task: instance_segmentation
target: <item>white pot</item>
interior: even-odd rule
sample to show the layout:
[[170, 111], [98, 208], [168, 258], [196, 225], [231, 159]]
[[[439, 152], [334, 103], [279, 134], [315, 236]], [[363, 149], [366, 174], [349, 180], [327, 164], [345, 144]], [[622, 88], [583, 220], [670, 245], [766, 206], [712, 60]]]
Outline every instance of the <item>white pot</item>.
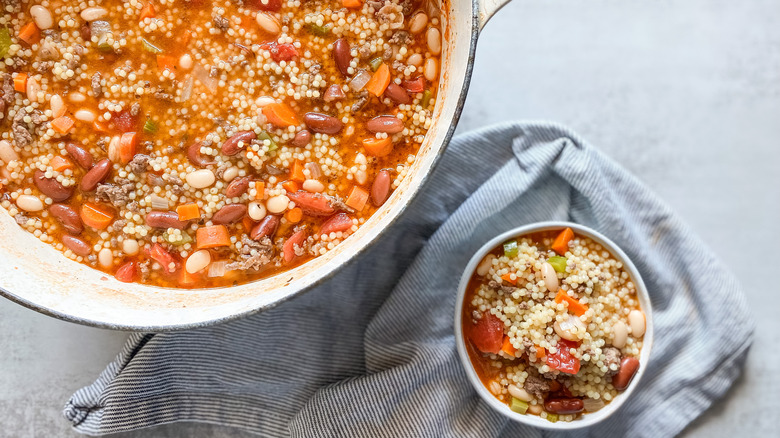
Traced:
[[441, 78], [434, 115], [436, 122], [429, 132], [408, 175], [386, 203], [353, 235], [335, 249], [301, 266], [270, 278], [227, 288], [184, 290], [123, 283], [101, 272], [70, 260], [17, 225], [7, 211], [0, 211], [0, 294], [20, 304], [45, 314], [73, 322], [106, 328], [145, 331], [161, 331], [192, 328], [231, 320], [266, 309], [303, 292], [327, 278], [378, 238], [387, 227], [400, 216], [431, 172], [453, 133], [465, 99], [472, 68], [478, 32], [492, 14], [509, 0], [451, 0], [444, 24], [444, 41]]

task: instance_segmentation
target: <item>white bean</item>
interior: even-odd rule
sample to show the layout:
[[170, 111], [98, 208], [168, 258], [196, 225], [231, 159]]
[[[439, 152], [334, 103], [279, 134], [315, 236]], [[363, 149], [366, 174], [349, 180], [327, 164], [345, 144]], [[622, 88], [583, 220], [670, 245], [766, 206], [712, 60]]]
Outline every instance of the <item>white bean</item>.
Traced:
[[50, 108], [52, 112], [52, 116], [55, 118], [59, 117], [65, 114], [66, 109], [65, 104], [62, 98], [59, 94], [54, 94], [50, 100]]
[[86, 100], [86, 96], [82, 93], [78, 92], [72, 92], [68, 94], [68, 98], [71, 102], [76, 103], [81, 103], [85, 101]]
[[543, 262], [541, 272], [546, 286], [548, 291], [552, 292], [556, 292], [559, 287], [559, 280], [557, 276], [557, 273], [552, 265], [547, 262]]
[[187, 272], [193, 274], [198, 272], [206, 268], [211, 262], [211, 256], [208, 250], [203, 249], [195, 252], [187, 258], [185, 264], [185, 268]]
[[538, 404], [534, 404], [536, 405], [529, 405], [528, 410], [528, 412], [534, 415], [539, 415], [542, 411], [542, 406]]
[[437, 60], [434, 58], [428, 58], [425, 63], [424, 68], [424, 74], [425, 78], [429, 81], [433, 81], [437, 78], [438, 68]]
[[367, 172], [361, 169], [360, 169], [355, 172], [355, 179], [358, 184], [362, 185], [366, 183], [368, 177]]
[[93, 111], [88, 109], [79, 109], [74, 113], [74, 117], [78, 120], [88, 123], [91, 123], [95, 121], [98, 115]]
[[417, 53], [414, 53], [408, 57], [407, 62], [410, 65], [418, 67], [422, 65], [424, 60], [421, 54]]
[[271, 213], [276, 214], [283, 212], [287, 209], [289, 202], [289, 198], [285, 195], [278, 195], [272, 197], [267, 200], [266, 206], [267, 210]]
[[223, 180], [227, 182], [229, 182], [236, 178], [238, 176], [239, 170], [236, 166], [232, 166], [230, 167], [224, 171], [223, 176]]
[[264, 12], [258, 12], [256, 16], [256, 20], [258, 24], [263, 30], [272, 35], [278, 35], [281, 29], [279, 22], [274, 16]]
[[5, 140], [0, 140], [0, 159], [7, 165], [11, 161], [19, 160], [19, 156], [9, 141]]
[[119, 152], [120, 136], [113, 136], [109, 142], [107, 153], [108, 157], [111, 161], [115, 163], [120, 161], [121, 157]]
[[612, 328], [612, 344], [615, 348], [622, 349], [626, 345], [628, 333], [626, 324], [621, 321], [617, 321]]
[[16, 199], [16, 203], [19, 208], [25, 211], [31, 212], [35, 212], [43, 210], [43, 203], [38, 197], [31, 195], [21, 195]]
[[317, 193], [324, 192], [325, 188], [324, 184], [319, 181], [315, 179], [308, 179], [303, 182], [302, 187], [305, 190], [310, 192]]
[[433, 55], [440, 55], [442, 47], [441, 42], [441, 35], [440, 31], [436, 28], [431, 28], [427, 30], [426, 36], [427, 44], [430, 51]]
[[492, 266], [492, 262], [495, 256], [491, 254], [485, 257], [479, 264], [477, 267], [476, 272], [479, 276], [486, 276]]
[[646, 322], [644, 313], [640, 310], [632, 310], [628, 316], [629, 323], [631, 327], [632, 336], [636, 338], [640, 338], [644, 335], [646, 328]]
[[191, 172], [186, 175], [185, 179], [188, 184], [192, 187], [196, 189], [200, 189], [204, 188], [209, 187], [214, 184], [216, 178], [214, 174], [211, 170], [207, 169], [202, 169]]
[[190, 70], [193, 66], [193, 61], [191, 55], [187, 54], [183, 54], [179, 59], [179, 63], [178, 61], [180, 67], [185, 70]]
[[428, 16], [423, 12], [419, 12], [412, 17], [410, 21], [410, 25], [409, 30], [412, 34], [417, 34], [423, 31], [428, 21]]
[[272, 103], [275, 103], [275, 99], [271, 97], [267, 96], [262, 96], [257, 98], [255, 102], [258, 107], [262, 108]]
[[89, 7], [83, 10], [82, 10], [80, 14], [81, 18], [88, 22], [92, 22], [93, 21], [98, 20], [104, 17], [108, 14], [107, 10], [101, 7]]
[[108, 248], [104, 248], [99, 251], [98, 256], [98, 261], [101, 267], [105, 268], [109, 268], [113, 266], [114, 260], [112, 251]]
[[262, 220], [266, 215], [266, 210], [265, 206], [261, 203], [254, 201], [248, 204], [248, 214], [251, 219], [255, 221]]
[[53, 18], [51, 13], [48, 9], [44, 7], [39, 5], [35, 5], [30, 8], [30, 14], [34, 21], [37, 27], [42, 30], [50, 29], [53, 25]]
[[519, 399], [523, 401], [528, 402], [532, 401], [535, 398], [525, 390], [511, 383], [508, 387], [508, 391], [511, 396]]
[[138, 242], [134, 239], [129, 238], [122, 241], [122, 246], [123, 252], [128, 255], [132, 256], [138, 254], [140, 248]]
[[41, 90], [40, 85], [35, 77], [29, 77], [26, 84], [26, 93], [27, 97], [30, 102], [38, 102], [38, 94]]

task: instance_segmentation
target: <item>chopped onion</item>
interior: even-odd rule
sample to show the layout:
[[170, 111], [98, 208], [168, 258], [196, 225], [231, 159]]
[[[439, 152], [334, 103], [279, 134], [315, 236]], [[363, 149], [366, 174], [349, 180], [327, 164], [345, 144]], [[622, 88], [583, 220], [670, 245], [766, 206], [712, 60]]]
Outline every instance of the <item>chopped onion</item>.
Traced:
[[220, 261], [216, 261], [211, 263], [207, 275], [209, 277], [221, 277], [225, 275], [227, 262], [228, 261], [222, 260]]
[[305, 168], [307, 168], [310, 172], [310, 178], [313, 179], [318, 179], [322, 176], [322, 172], [320, 166], [315, 162], [309, 162], [305, 164]]
[[573, 315], [568, 315], [567, 319], [560, 323], [556, 321], [554, 324], [554, 329], [557, 334], [562, 338], [572, 341], [576, 341], [577, 337], [575, 333], [577, 331], [585, 331], [585, 326], [583, 322], [577, 316]]
[[586, 398], [583, 400], [584, 410], [589, 412], [593, 412], [598, 410], [605, 406], [605, 402], [601, 399]]
[[209, 72], [199, 65], [195, 65], [193, 71], [195, 76], [202, 85], [207, 88], [209, 92], [213, 93], [217, 91], [218, 79], [209, 77]]
[[362, 90], [371, 78], [372, 76], [370, 73], [363, 69], [360, 69], [353, 77], [349, 82], [350, 88], [354, 91], [358, 91]]
[[167, 199], [161, 197], [154, 194], [153, 193], [150, 197], [151, 201], [151, 206], [153, 209], [162, 210], [168, 210], [169, 208], [169, 204]]
[[89, 23], [90, 35], [99, 39], [104, 36], [108, 34], [112, 33], [111, 26], [109, 22], [102, 20], [96, 20]]
[[181, 98], [182, 102], [185, 102], [191, 98], [194, 82], [194, 78], [189, 74], [184, 81], [182, 89]]

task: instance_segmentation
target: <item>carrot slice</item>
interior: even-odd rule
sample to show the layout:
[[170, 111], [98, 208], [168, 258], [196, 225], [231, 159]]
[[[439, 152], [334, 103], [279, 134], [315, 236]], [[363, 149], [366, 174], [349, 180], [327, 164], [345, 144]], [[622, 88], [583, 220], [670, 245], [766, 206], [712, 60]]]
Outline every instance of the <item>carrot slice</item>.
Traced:
[[342, 0], [342, 6], [346, 8], [355, 9], [359, 9], [363, 6], [361, 5], [363, 4], [361, 0]]
[[362, 144], [366, 151], [369, 155], [379, 157], [383, 157], [388, 155], [392, 152], [393, 148], [392, 140], [388, 137], [379, 139], [373, 137], [369, 137], [362, 140]]
[[289, 222], [293, 223], [297, 223], [301, 221], [303, 217], [303, 213], [301, 208], [297, 207], [295, 207], [285, 213], [285, 217]]
[[383, 62], [367, 83], [365, 87], [366, 90], [377, 97], [382, 95], [389, 84], [391, 79], [389, 67]]
[[536, 357], [538, 358], [542, 358], [546, 355], [546, 351], [543, 347], [539, 346], [535, 346], [536, 352]]
[[501, 350], [505, 353], [510, 356], [515, 357], [518, 350], [511, 344], [509, 336], [504, 336], [503, 343]]
[[31, 46], [33, 44], [39, 40], [40, 34], [38, 27], [36, 26], [34, 22], [30, 22], [22, 27], [17, 37]]
[[147, 18], [153, 18], [156, 16], [156, 12], [153, 4], [149, 2], [145, 3], [141, 10], [139, 18], [140, 21], [144, 21]]
[[174, 72], [178, 63], [178, 59], [172, 56], [160, 54], [156, 56], [158, 69], [162, 71], [167, 70]]
[[517, 278], [513, 279], [511, 279], [511, 275], [512, 274], [508, 273], [501, 276], [502, 280], [505, 281], [510, 284], [515, 285], [517, 284]]
[[192, 287], [196, 285], [200, 279], [200, 275], [196, 273], [189, 273], [186, 269], [182, 269], [178, 280], [178, 284], [183, 287]]
[[256, 223], [247, 215], [242, 220], [242, 224], [248, 233], [249, 233]]
[[119, 157], [122, 164], [127, 164], [132, 160], [136, 153], [138, 141], [138, 137], [137, 133], [133, 132], [129, 132], [122, 134], [119, 144]]
[[355, 185], [350, 192], [346, 201], [344, 202], [349, 206], [357, 211], [361, 211], [364, 207], [369, 197], [369, 194], [366, 190], [359, 186]]
[[69, 169], [73, 167], [73, 165], [71, 161], [61, 156], [55, 156], [49, 163], [53, 170], [60, 172], [66, 169]]
[[255, 181], [255, 187], [256, 193], [255, 198], [259, 200], [263, 200], [265, 196], [264, 192], [265, 188], [265, 182]]
[[306, 178], [304, 174], [304, 165], [300, 161], [296, 160], [293, 164], [290, 174], [290, 178], [294, 181], [303, 182]]
[[59, 134], [63, 134], [67, 133], [71, 129], [74, 124], [74, 120], [67, 116], [62, 116], [55, 119], [50, 122], [50, 126]]
[[216, 225], [212, 226], [201, 227], [196, 230], [196, 240], [198, 249], [211, 248], [230, 245], [230, 237], [227, 228], [223, 225]]
[[101, 230], [106, 228], [113, 220], [115, 212], [112, 208], [99, 204], [87, 202], [88, 203], [83, 204], [80, 211], [80, 216], [84, 224], [93, 228]]
[[187, 203], [189, 204], [184, 204], [177, 207], [176, 210], [180, 221], [186, 221], [199, 218], [200, 216], [199, 206], [195, 203]]
[[27, 84], [28, 76], [26, 73], [18, 73], [14, 78], [14, 90], [21, 93], [25, 93]]
[[93, 129], [98, 132], [105, 133], [109, 132], [109, 129], [107, 125], [96, 120], [93, 123]]
[[283, 188], [289, 192], [295, 192], [299, 190], [300, 189], [299, 184], [295, 181], [287, 181], [282, 184]]
[[562, 289], [558, 291], [558, 292], [555, 298], [555, 303], [560, 303], [565, 300], [568, 304], [568, 310], [575, 314], [577, 316], [581, 316], [588, 310], [588, 306], [582, 304], [577, 300], [571, 297]]
[[262, 110], [263, 114], [269, 122], [275, 126], [282, 128], [286, 128], [290, 126], [294, 126], [299, 124], [295, 112], [287, 105], [283, 103], [272, 103], [265, 106]]
[[556, 252], [561, 255], [565, 255], [568, 250], [568, 243], [573, 239], [574, 235], [572, 228], [566, 228], [558, 234], [554, 241], [552, 245], [552, 249]]

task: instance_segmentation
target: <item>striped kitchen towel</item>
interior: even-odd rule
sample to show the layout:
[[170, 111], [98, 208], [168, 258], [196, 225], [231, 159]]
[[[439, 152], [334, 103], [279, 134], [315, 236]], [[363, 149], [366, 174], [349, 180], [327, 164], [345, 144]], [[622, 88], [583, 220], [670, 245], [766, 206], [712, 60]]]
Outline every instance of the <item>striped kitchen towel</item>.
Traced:
[[566, 219], [593, 227], [615, 241], [635, 262], [652, 296], [656, 337], [650, 363], [634, 395], [607, 421], [571, 436], [670, 436], [679, 432], [726, 391], [739, 374], [750, 346], [753, 325], [739, 283], [678, 217], [639, 181], [570, 131], [555, 125], [511, 122], [455, 137], [431, 178], [402, 219], [373, 247], [327, 282], [296, 299], [258, 315], [222, 325], [184, 332], [132, 335], [124, 349], [93, 384], [74, 393], [63, 411], [78, 432], [98, 435], [180, 421], [201, 422], [230, 426], [266, 436], [326, 437], [337, 436], [406, 437], [429, 436], [541, 436], [543, 432], [509, 421], [491, 410], [473, 391], [457, 358], [453, 332], [454, 295], [462, 271], [473, 252], [493, 236], [514, 227], [536, 221]]

